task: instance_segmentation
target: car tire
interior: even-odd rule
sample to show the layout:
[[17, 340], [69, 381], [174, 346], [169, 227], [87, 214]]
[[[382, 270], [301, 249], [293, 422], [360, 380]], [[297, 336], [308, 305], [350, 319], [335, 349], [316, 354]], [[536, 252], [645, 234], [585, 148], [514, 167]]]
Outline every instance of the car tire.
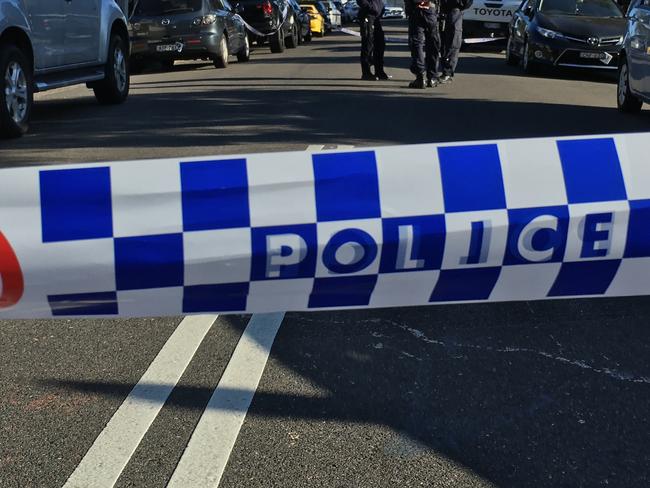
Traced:
[[270, 40], [270, 48], [272, 53], [281, 53], [285, 51], [285, 39], [284, 34], [280, 28], [273, 36]]
[[17, 138], [27, 133], [33, 102], [33, 83], [31, 63], [22, 51], [12, 44], [2, 44], [0, 48], [0, 138]]
[[295, 24], [291, 24], [290, 34], [286, 39], [286, 47], [290, 49], [293, 49], [298, 47], [298, 36], [296, 30], [296, 24], [294, 23]]
[[216, 57], [213, 58], [213, 63], [215, 67], [219, 69], [224, 69], [228, 67], [229, 61], [229, 53], [227, 35], [223, 34], [220, 41], [219, 48], [219, 52]]
[[506, 47], [505, 60], [507, 65], [512, 66], [517, 66], [520, 62], [519, 56], [513, 53], [512, 44], [513, 44], [512, 37], [512, 33], [508, 38]]
[[147, 66], [147, 62], [145, 59], [141, 58], [137, 58], [135, 59], [131, 58], [129, 64], [130, 73], [131, 75], [136, 74], [140, 74], [144, 71]]
[[169, 71], [173, 70], [175, 64], [175, 60], [173, 59], [164, 59], [159, 62], [163, 71]]
[[325, 28], [324, 24], [321, 24], [321, 29], [318, 35], [322, 38], [323, 37], [325, 36]]
[[91, 85], [98, 103], [105, 105], [119, 104], [124, 102], [128, 96], [130, 85], [130, 75], [128, 49], [127, 48], [128, 44], [121, 34], [115, 33], [111, 35], [109, 46], [109, 51], [105, 70], [106, 74], [104, 79]]
[[244, 46], [241, 51], [237, 54], [237, 58], [239, 62], [248, 62], [250, 59], [250, 40], [247, 34], [245, 32], [244, 37]]
[[624, 56], [619, 71], [619, 78], [617, 88], [617, 106], [620, 111], [626, 113], [637, 113], [641, 111], [643, 103], [643, 101], [637, 98], [630, 90], [629, 75], [629, 68], [627, 60]]

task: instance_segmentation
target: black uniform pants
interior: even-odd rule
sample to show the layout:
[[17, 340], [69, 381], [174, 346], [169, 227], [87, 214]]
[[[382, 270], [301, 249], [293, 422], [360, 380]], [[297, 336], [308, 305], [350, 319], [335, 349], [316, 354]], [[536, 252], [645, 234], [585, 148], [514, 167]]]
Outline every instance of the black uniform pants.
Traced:
[[430, 9], [423, 9], [415, 8], [409, 17], [409, 43], [411, 50], [412, 61], [411, 64], [411, 72], [416, 75], [423, 75], [426, 73], [428, 79], [436, 78], [437, 74], [438, 65], [440, 53], [440, 40], [438, 22], [438, 11], [433, 5]]
[[370, 74], [372, 64], [375, 68], [375, 74], [383, 73], [384, 67], [385, 37], [379, 16], [367, 15], [359, 19], [361, 35], [361, 62], [362, 74]]
[[444, 29], [442, 37], [441, 67], [443, 75], [453, 76], [457, 65], [462, 41], [462, 28], [463, 14], [460, 9], [455, 8], [451, 10], [444, 15]]

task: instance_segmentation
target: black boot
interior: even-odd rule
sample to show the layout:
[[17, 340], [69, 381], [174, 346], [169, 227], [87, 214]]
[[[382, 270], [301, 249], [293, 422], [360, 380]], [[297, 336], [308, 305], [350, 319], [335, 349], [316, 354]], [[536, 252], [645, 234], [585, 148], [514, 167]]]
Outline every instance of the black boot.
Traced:
[[417, 75], [416, 79], [409, 84], [409, 88], [419, 89], [423, 89], [426, 87], [424, 79], [424, 75], [420, 74], [418, 75]]
[[391, 80], [392, 78], [392, 76], [388, 75], [382, 68], [380, 69], [376, 69], [376, 76], [378, 80], [384, 81]]
[[377, 81], [378, 79], [372, 72], [368, 71], [369, 72], [363, 72], [362, 75], [361, 80], [366, 81]]

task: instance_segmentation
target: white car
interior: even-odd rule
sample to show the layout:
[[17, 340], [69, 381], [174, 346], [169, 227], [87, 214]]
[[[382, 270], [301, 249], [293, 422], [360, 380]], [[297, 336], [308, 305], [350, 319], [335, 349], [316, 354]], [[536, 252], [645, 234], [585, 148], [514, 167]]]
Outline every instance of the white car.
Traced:
[[338, 29], [342, 27], [342, 17], [341, 13], [337, 8], [333, 1], [329, 0], [323, 0], [323, 4], [324, 4], [328, 11], [329, 17], [331, 24], [332, 29]]
[[509, 30], [509, 24], [513, 17], [514, 13], [518, 8], [522, 0], [499, 0], [495, 1], [485, 0], [475, 0], [472, 6], [463, 12], [463, 36], [466, 43], [488, 42], [494, 40], [507, 39]]
[[386, 6], [382, 17], [386, 19], [404, 19], [406, 18], [405, 13], [403, 8], [399, 7], [390, 7]]

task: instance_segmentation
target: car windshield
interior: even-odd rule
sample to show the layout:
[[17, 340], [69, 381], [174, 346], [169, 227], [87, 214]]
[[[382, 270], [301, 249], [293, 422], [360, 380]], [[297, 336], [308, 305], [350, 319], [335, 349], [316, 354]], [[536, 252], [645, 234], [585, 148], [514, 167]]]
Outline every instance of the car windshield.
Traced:
[[135, 10], [135, 15], [155, 16], [166, 15], [178, 13], [188, 13], [200, 11], [203, 5], [203, 0], [139, 0]]
[[622, 17], [622, 13], [612, 0], [542, 0], [539, 10], [544, 13], [596, 17]]

